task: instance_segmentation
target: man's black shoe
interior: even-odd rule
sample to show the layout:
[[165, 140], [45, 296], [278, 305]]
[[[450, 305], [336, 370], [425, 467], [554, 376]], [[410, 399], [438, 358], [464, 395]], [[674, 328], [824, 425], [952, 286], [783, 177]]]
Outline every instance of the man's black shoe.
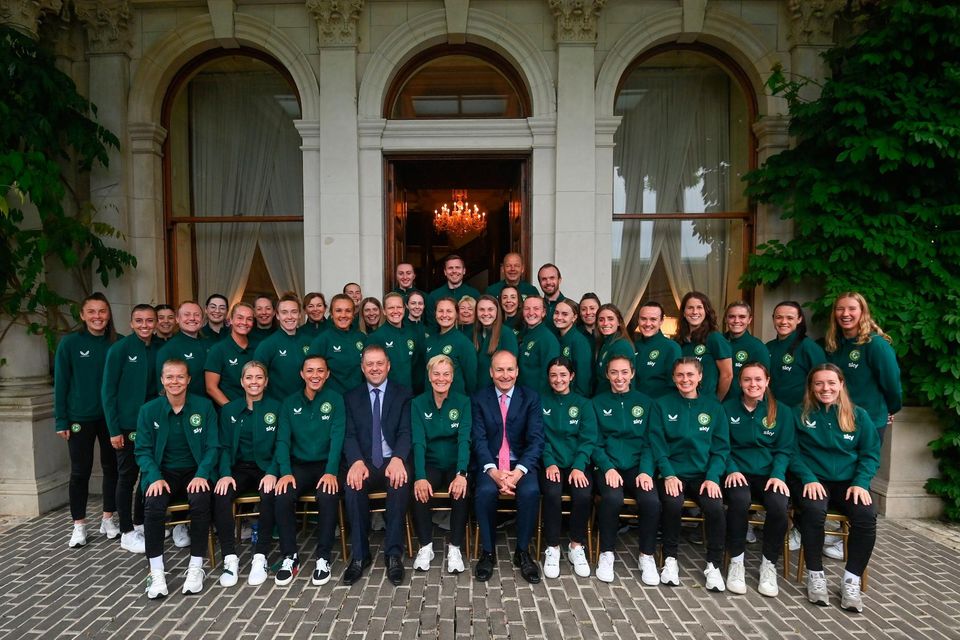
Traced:
[[342, 577], [342, 582], [348, 586], [357, 582], [362, 577], [364, 572], [371, 564], [371, 559], [367, 557], [362, 560], [363, 561], [354, 559], [348, 565]]
[[515, 566], [520, 568], [520, 573], [524, 580], [531, 584], [536, 584], [540, 583], [541, 579], [539, 568], [533, 560], [528, 552], [524, 550], [517, 550], [514, 555], [513, 561]]
[[404, 575], [404, 568], [403, 563], [400, 557], [395, 555], [391, 555], [386, 557], [387, 569], [387, 575], [388, 579], [393, 585], [398, 586], [402, 583]]
[[494, 554], [490, 552], [482, 551], [475, 568], [475, 577], [478, 581], [485, 582], [489, 580], [492, 576], [495, 563], [495, 558]]

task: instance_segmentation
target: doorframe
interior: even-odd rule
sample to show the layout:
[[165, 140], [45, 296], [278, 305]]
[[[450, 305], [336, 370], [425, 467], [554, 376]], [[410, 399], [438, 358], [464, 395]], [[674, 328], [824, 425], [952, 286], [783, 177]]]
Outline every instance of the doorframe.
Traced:
[[[406, 161], [431, 160], [467, 160], [471, 159], [520, 161], [520, 187], [519, 192], [521, 205], [520, 222], [520, 252], [523, 257], [525, 277], [531, 279], [532, 249], [531, 205], [532, 201], [532, 151], [472, 152], [448, 151], [425, 151], [417, 152], [383, 153], [383, 175], [382, 193], [384, 252], [383, 277], [384, 291], [389, 291], [395, 286], [394, 279], [397, 262], [395, 234], [396, 224], [395, 213], [395, 180], [394, 163]], [[498, 275], [490, 284], [500, 279]]]

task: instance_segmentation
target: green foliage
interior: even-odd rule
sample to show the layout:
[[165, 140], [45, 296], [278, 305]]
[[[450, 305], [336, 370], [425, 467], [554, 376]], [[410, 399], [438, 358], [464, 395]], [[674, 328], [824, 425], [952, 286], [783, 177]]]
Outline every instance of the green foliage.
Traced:
[[811, 102], [800, 101], [801, 83], [790, 80], [779, 69], [770, 80], [770, 89], [786, 96], [792, 117], [791, 132], [798, 140], [797, 147], [771, 158], [765, 165], [747, 176], [749, 196], [777, 206], [794, 225], [794, 239], [787, 243], [771, 242], [760, 246], [750, 262], [745, 284], [813, 281], [822, 286], [824, 296], [812, 304], [821, 318], [839, 291], [852, 290], [863, 292], [880, 324], [894, 338], [908, 397], [934, 408], [946, 426], [945, 434], [931, 445], [940, 462], [942, 478], [929, 480], [927, 489], [945, 499], [948, 517], [960, 520], [960, 5], [910, 0], [883, 0], [873, 8], [865, 30], [850, 44], [834, 48], [825, 55], [834, 75], [823, 84], [821, 98]]
[[[31, 332], [44, 334], [52, 346], [61, 315], [69, 308], [76, 317], [75, 303], [45, 282], [46, 269], [57, 264], [87, 273], [94, 269], [105, 286], [111, 276], [118, 277], [126, 267], [135, 266], [134, 256], [106, 245], [104, 240], [120, 234], [107, 224], [94, 221], [94, 210], [87, 204], [75, 203], [79, 213], [71, 216], [63, 209], [64, 198], [72, 196], [62, 175], [62, 168], [74, 161], [81, 171], [89, 171], [94, 163], [108, 164], [108, 148], [119, 145], [116, 136], [95, 122], [95, 107], [80, 95], [71, 79], [56, 68], [53, 57], [31, 39], [7, 27], [0, 27], [0, 203], [0, 314], [10, 320], [0, 334], [0, 340], [18, 320]], [[37, 209], [37, 220], [27, 216], [27, 201]]]

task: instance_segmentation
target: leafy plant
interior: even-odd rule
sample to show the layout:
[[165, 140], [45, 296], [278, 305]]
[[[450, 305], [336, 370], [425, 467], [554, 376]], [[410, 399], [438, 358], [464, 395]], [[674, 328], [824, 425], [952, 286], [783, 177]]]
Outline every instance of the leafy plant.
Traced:
[[[119, 277], [125, 268], [137, 264], [130, 253], [106, 245], [104, 240], [121, 236], [112, 226], [95, 220], [95, 212], [89, 203], [81, 203], [64, 178], [63, 170], [74, 162], [81, 172], [89, 171], [94, 163], [108, 164], [108, 148], [119, 146], [116, 136], [95, 122], [96, 108], [80, 94], [71, 78], [56, 68], [53, 56], [32, 39], [5, 26], [0, 26], [0, 203], [0, 311], [4, 323], [0, 335], [1, 341], [16, 324], [25, 324], [29, 332], [45, 335], [51, 348], [68, 309], [77, 317], [76, 303], [46, 281], [47, 268], [65, 268], [87, 274], [95, 271], [105, 286], [111, 276]], [[71, 198], [75, 215], [65, 211], [64, 199]]]
[[794, 226], [794, 238], [785, 244], [773, 240], [759, 247], [744, 278], [746, 284], [813, 281], [822, 286], [823, 296], [811, 304], [822, 318], [839, 291], [857, 290], [865, 295], [881, 325], [893, 337], [908, 398], [934, 407], [945, 427], [942, 437], [930, 444], [939, 460], [942, 477], [928, 480], [927, 490], [945, 499], [947, 518], [960, 520], [960, 200], [960, 8], [956, 4], [913, 0], [883, 0], [868, 10], [864, 30], [848, 44], [835, 47], [825, 55], [833, 74], [823, 85], [819, 100], [802, 102], [799, 91], [803, 82], [786, 77], [779, 68], [771, 77], [768, 88], [787, 97], [797, 146], [771, 158], [763, 167], [747, 175], [747, 193], [756, 200], [777, 205]]

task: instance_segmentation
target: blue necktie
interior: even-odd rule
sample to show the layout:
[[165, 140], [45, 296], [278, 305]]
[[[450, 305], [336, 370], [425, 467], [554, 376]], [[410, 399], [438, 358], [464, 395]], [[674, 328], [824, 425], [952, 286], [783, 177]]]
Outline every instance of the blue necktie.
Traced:
[[373, 388], [374, 398], [372, 413], [372, 432], [371, 436], [372, 442], [372, 461], [374, 466], [379, 469], [383, 464], [382, 438], [380, 389]]

